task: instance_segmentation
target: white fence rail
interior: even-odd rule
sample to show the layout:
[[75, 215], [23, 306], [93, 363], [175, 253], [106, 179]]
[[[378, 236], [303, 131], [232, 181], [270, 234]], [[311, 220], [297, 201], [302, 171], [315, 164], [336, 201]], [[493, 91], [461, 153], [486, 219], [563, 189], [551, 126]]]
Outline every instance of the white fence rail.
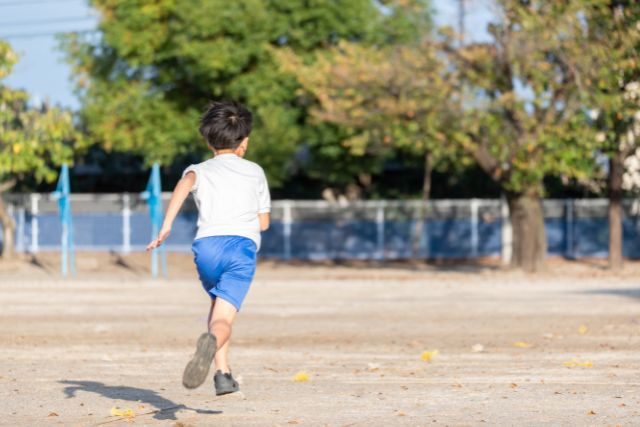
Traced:
[[[420, 200], [396, 200], [360, 201], [341, 204], [322, 201], [281, 200], [272, 202], [272, 228], [264, 234], [262, 256], [284, 259], [329, 259], [352, 258], [362, 259], [433, 258], [467, 258], [498, 255], [506, 262], [510, 259], [512, 234], [506, 201], [497, 199], [467, 199], [463, 200], [432, 200], [425, 207]], [[125, 253], [142, 250], [150, 237], [150, 226], [145, 202], [136, 194], [72, 194], [71, 199], [77, 250], [107, 250]], [[573, 200], [544, 200], [543, 205], [550, 253], [569, 257], [606, 256], [608, 233], [606, 215], [607, 199], [577, 199]], [[57, 205], [48, 194], [13, 194], [7, 196], [7, 204], [17, 223], [16, 244], [18, 251], [60, 250], [60, 222], [57, 216]], [[190, 199], [177, 220], [168, 243], [168, 250], [188, 251], [195, 232], [196, 211]], [[640, 257], [640, 205], [636, 199], [623, 202], [624, 218], [625, 256]], [[163, 202], [168, 203], [171, 194], [163, 193]]]

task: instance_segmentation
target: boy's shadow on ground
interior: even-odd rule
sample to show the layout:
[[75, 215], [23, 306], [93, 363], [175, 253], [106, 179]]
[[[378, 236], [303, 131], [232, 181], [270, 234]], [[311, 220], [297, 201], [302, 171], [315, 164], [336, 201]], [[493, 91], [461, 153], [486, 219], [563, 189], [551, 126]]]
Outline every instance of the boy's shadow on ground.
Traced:
[[223, 411], [190, 408], [183, 404], [178, 404], [163, 397], [153, 390], [124, 386], [109, 386], [100, 382], [88, 381], [61, 380], [60, 383], [67, 384], [64, 391], [67, 398], [71, 398], [75, 397], [77, 391], [82, 391], [96, 393], [110, 399], [126, 400], [137, 402], [142, 402], [157, 408], [153, 418], [161, 420], [177, 420], [176, 416], [176, 412], [180, 410], [187, 410], [194, 411], [201, 414], [221, 414]]

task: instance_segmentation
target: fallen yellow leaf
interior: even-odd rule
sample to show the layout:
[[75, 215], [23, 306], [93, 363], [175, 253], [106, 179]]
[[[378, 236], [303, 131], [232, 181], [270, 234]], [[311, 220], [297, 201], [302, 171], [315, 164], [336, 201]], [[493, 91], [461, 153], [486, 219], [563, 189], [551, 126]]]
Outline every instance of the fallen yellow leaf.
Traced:
[[421, 360], [426, 362], [430, 361], [436, 356], [440, 353], [439, 352], [438, 350], [433, 350], [429, 351], [423, 351], [421, 355]]
[[526, 342], [522, 341], [518, 341], [513, 343], [514, 346], [520, 348], [529, 348], [533, 346], [533, 344]]
[[131, 409], [129, 408], [125, 409], [121, 409], [117, 407], [113, 407], [110, 412], [112, 417], [113, 416], [117, 416], [122, 417], [131, 418], [135, 417], [135, 412]]
[[582, 367], [589, 368], [593, 367], [593, 363], [590, 361], [582, 361], [578, 359], [574, 358], [573, 358], [569, 361], [564, 362], [564, 366], [571, 368], [576, 367]]
[[588, 331], [588, 330], [587, 326], [581, 324], [578, 330], [578, 331], [580, 335], [585, 335]]
[[304, 382], [309, 381], [310, 377], [309, 376], [306, 372], [303, 371], [299, 371], [293, 378], [293, 380], [297, 382]]

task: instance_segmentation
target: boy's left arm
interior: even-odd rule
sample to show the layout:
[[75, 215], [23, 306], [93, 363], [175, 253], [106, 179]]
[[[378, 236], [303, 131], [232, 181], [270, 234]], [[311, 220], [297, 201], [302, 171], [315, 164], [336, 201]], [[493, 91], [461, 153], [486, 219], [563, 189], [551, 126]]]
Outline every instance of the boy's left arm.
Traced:
[[187, 198], [196, 181], [196, 174], [190, 171], [178, 182], [172, 194], [172, 196], [167, 209], [162, 227], [156, 239], [150, 242], [146, 249], [148, 251], [156, 248], [162, 244], [167, 239], [170, 234], [173, 222], [186, 198]]

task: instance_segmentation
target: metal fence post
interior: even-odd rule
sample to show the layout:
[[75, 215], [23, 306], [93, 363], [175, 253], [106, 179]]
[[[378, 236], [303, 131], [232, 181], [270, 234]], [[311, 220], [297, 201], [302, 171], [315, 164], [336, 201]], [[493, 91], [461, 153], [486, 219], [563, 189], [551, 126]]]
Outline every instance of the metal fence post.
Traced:
[[31, 237], [30, 252], [34, 254], [38, 252], [39, 248], [38, 241], [39, 240], [38, 213], [40, 194], [34, 193], [30, 195], [31, 207]]
[[122, 196], [122, 204], [123, 202], [122, 216], [123, 225], [122, 232], [122, 254], [129, 254], [131, 251], [131, 233], [130, 218], [131, 214], [130, 205], [130, 194], [125, 192]]
[[509, 213], [509, 209], [508, 205], [504, 196], [500, 198], [501, 208], [501, 219], [502, 223], [501, 228], [501, 257], [503, 265], [507, 265], [511, 262], [512, 252], [512, 244], [513, 234], [512, 225], [510, 221]]
[[[14, 203], [10, 202], [8, 202], [7, 208], [7, 212], [10, 218], [14, 219], [14, 223], [17, 227], [17, 224], [15, 224], [15, 217], [16, 219], [15, 212], [15, 207]], [[17, 251], [17, 243], [15, 233], [14, 235], [14, 239], [15, 245], [14, 247]], [[17, 233], [17, 228], [15, 232]]]
[[23, 199], [22, 206], [18, 207], [17, 222], [17, 228], [16, 247], [17, 252], [25, 252], [25, 214], [24, 199]]
[[566, 237], [566, 241], [565, 256], [572, 258], [574, 257], [574, 203], [573, 199], [567, 199], [565, 202], [565, 217]]
[[291, 237], [292, 215], [292, 202], [288, 200], [283, 203], [283, 241], [284, 251], [283, 255], [285, 260], [291, 259]]
[[471, 220], [471, 256], [475, 258], [478, 256], [479, 239], [478, 228], [479, 202], [478, 199], [473, 198], [470, 200]]
[[384, 243], [385, 221], [385, 209], [384, 202], [380, 202], [377, 207], [376, 218], [377, 241], [377, 245], [378, 259], [385, 259]]

